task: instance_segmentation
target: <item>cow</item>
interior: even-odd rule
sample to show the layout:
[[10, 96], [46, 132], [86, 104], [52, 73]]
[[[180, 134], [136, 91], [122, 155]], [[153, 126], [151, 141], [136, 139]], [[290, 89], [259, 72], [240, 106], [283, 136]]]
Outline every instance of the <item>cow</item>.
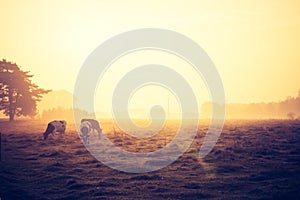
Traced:
[[89, 144], [89, 138], [90, 134], [92, 131], [92, 124], [88, 121], [83, 121], [80, 126], [80, 136], [82, 139], [84, 144]]
[[101, 139], [102, 130], [100, 126], [98, 121], [94, 119], [82, 119], [81, 122], [82, 123], [87, 121], [88, 122], [91, 124], [91, 129], [92, 131], [96, 130], [98, 134], [98, 139]]
[[43, 133], [44, 139], [45, 141], [48, 138], [49, 134], [55, 135], [54, 134], [55, 132], [59, 132], [60, 133], [60, 137], [61, 137], [65, 134], [66, 126], [66, 121], [64, 120], [56, 120], [52, 121], [48, 123], [46, 131]]

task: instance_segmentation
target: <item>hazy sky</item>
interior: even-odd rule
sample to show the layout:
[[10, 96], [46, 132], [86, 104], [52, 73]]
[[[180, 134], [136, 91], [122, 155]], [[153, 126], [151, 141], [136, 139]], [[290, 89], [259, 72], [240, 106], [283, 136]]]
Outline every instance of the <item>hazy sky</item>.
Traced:
[[141, 0], [131, 1], [80, 1], [68, 0], [60, 1], [0, 0], [0, 7], [0, 57], [15, 62], [35, 74], [34, 81], [41, 86], [47, 89], [65, 89], [72, 92], [75, 80], [79, 69], [86, 58], [97, 46], [110, 37], [122, 32], [144, 27], [165, 28], [179, 32], [189, 37], [201, 45], [214, 62], [219, 71], [224, 84], [227, 102], [247, 102], [276, 101], [284, 99], [288, 95], [296, 95], [300, 85], [300, 1], [287, 1], [275, 0], [255, 1], [251, 0], [203, 1], [145, 1]]

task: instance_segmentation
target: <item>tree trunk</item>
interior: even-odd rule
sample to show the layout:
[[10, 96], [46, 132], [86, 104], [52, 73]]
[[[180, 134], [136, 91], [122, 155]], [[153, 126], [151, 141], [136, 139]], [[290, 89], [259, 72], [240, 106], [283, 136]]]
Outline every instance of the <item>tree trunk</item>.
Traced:
[[14, 114], [15, 113], [11, 112], [9, 114], [9, 120], [10, 122], [14, 121]]
[[9, 120], [10, 122], [14, 121], [15, 111], [14, 105], [12, 104], [14, 104], [13, 99], [13, 92], [11, 88], [9, 88]]

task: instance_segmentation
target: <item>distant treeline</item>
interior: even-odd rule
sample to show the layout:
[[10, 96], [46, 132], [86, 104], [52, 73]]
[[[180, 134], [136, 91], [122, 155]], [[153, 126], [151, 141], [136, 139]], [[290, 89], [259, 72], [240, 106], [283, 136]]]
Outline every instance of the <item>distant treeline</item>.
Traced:
[[[236, 103], [226, 104], [226, 118], [250, 119], [261, 118], [259, 119], [268, 118], [281, 118], [296, 119], [296, 118], [300, 119], [300, 90], [297, 97], [288, 97], [284, 100], [279, 102], [263, 103], [252, 103], [246, 104]], [[210, 118], [212, 103], [206, 103], [202, 105], [201, 113], [203, 118]]]
[[[58, 108], [47, 109], [49, 110], [44, 110], [41, 115], [40, 118], [44, 120], [62, 119], [64, 119], [68, 121], [73, 121], [73, 109], [69, 108], [68, 108], [56, 107]], [[79, 113], [79, 115], [87, 117], [92, 117], [92, 115], [85, 111], [81, 110], [76, 110], [77, 113]]]
[[[265, 103], [248, 103], [250, 104], [234, 103], [226, 104], [226, 118], [229, 119], [265, 119], [269, 118], [274, 119], [300, 119], [300, 90], [297, 97], [287, 97], [284, 101]], [[73, 110], [69, 104], [69, 108], [59, 106], [55, 108], [47, 109], [41, 109], [40, 118], [44, 120], [59, 119], [73, 120]], [[211, 118], [212, 103], [208, 102], [201, 105], [201, 113], [200, 118]], [[93, 114], [80, 110], [75, 111], [83, 116], [88, 117], [93, 117]], [[100, 113], [100, 112], [95, 115], [103, 118], [110, 118], [111, 115], [107, 113]], [[218, 107], [220, 105], [214, 105]]]

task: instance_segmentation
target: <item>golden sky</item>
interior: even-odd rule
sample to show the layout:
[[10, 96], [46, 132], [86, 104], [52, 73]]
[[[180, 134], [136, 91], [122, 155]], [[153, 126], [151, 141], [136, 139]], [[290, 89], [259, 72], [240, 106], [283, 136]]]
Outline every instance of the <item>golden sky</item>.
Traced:
[[[104, 41], [117, 34], [134, 29], [150, 27], [155, 28], [164, 28], [179, 32], [191, 38], [204, 48], [215, 64], [223, 81], [227, 102], [265, 102], [282, 100], [288, 95], [296, 95], [300, 85], [300, 1], [296, 0], [292, 1], [271, 0], [259, 1], [248, 0], [242, 1], [237, 0], [217, 1], [168, 1], [145, 1], [141, 0], [131, 1], [91, 1], [57, 0], [53, 1], [13, 0], [0, 0], [0, 7], [0, 57], [15, 62], [35, 74], [34, 81], [42, 87], [49, 89], [64, 89], [72, 92], [78, 71], [84, 61], [93, 50]], [[150, 62], [149, 57], [159, 60], [159, 56], [151, 53], [144, 57], [139, 56], [137, 63]], [[164, 57], [166, 63], [176, 63], [169, 60], [168, 56], [160, 55]], [[193, 77], [192, 72], [184, 71], [188, 77]], [[206, 100], [207, 94], [202, 93], [202, 100]], [[135, 98], [142, 98], [144, 95], [137, 94]], [[156, 100], [148, 98], [150, 104]], [[147, 92], [151, 92], [151, 88], [146, 88]], [[162, 99], [166, 100], [168, 93]], [[132, 62], [127, 60], [127, 64]]]

